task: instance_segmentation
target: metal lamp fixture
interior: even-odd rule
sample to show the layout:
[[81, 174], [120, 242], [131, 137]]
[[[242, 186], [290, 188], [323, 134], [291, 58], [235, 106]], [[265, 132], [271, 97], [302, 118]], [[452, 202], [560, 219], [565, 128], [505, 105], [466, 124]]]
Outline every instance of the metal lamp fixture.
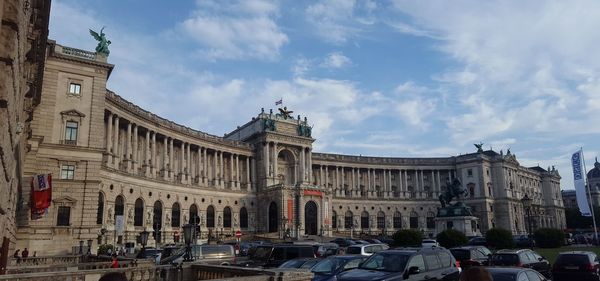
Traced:
[[528, 197], [528, 196], [526, 193], [525, 195], [521, 200], [521, 201], [526, 212], [527, 219], [528, 231], [527, 231], [530, 236], [532, 231], [531, 222], [531, 211], [532, 199]]
[[140, 242], [142, 245], [142, 251], [144, 251], [147, 244], [148, 238], [150, 233], [146, 230], [145, 230], [140, 233]]
[[190, 246], [192, 238], [192, 233], [194, 226], [190, 224], [187, 224], [183, 226], [184, 241], [186, 245], [186, 251], [184, 259], [186, 261], [190, 261], [192, 260], [191, 255], [191, 246]]

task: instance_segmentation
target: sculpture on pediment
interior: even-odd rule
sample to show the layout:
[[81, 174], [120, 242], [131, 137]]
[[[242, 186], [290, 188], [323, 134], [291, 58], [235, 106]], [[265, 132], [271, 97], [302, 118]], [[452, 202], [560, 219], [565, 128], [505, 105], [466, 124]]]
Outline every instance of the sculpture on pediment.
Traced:
[[268, 119], [264, 119], [264, 126], [265, 130], [276, 131], [276, 125], [274, 120], [269, 117]]
[[478, 143], [480, 144], [474, 144], [474, 145], [477, 149], [477, 153], [479, 153], [483, 152], [483, 148], [482, 148], [484, 143], [482, 142]]
[[289, 119], [293, 119], [294, 118], [290, 115], [294, 112], [290, 110], [289, 111], [285, 105], [283, 108], [279, 108], [280, 116], [287, 120], [289, 117]]
[[108, 56], [110, 52], [108, 48], [108, 47], [111, 43], [111, 41], [106, 39], [105, 33], [103, 33], [104, 28], [103, 26], [99, 34], [94, 31], [90, 29], [89, 31], [90, 33], [98, 43], [97, 47], [95, 49], [97, 53], [102, 54], [106, 56]]

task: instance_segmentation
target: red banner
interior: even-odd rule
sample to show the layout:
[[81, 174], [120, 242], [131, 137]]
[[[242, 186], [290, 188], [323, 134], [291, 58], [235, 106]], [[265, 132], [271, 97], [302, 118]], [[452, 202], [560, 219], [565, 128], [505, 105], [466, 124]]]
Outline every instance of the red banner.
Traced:
[[308, 190], [304, 190], [304, 195], [311, 196], [315, 196], [322, 197], [322, 192], [320, 191]]
[[291, 223], [293, 220], [293, 199], [288, 199], [287, 204], [287, 215], [288, 223]]

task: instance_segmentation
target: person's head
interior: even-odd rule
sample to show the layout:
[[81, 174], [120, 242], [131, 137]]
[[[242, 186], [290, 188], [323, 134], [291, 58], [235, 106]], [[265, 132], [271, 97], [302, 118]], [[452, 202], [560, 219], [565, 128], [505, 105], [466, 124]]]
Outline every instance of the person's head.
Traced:
[[124, 273], [118, 272], [111, 272], [102, 276], [99, 280], [100, 281], [127, 281], [127, 279]]
[[24, 251], [28, 251], [28, 249], [26, 248], [24, 248]]
[[488, 270], [483, 267], [475, 266], [474, 266], [461, 273], [459, 281], [491, 281], [493, 280], [491, 275]]

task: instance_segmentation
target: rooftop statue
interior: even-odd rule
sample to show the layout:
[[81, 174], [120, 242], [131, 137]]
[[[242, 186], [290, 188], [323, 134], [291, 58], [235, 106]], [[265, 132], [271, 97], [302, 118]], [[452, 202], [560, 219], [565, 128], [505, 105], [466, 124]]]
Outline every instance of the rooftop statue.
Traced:
[[95, 47], [96, 52], [100, 54], [105, 54], [103, 55], [108, 56], [110, 52], [108, 48], [108, 47], [111, 43], [111, 41], [106, 39], [105, 33], [103, 33], [104, 28], [103, 26], [99, 34], [94, 31], [90, 29], [89, 31], [90, 33], [94, 38], [96, 40], [99, 42], [96, 48]]
[[294, 112], [290, 110], [287, 110], [287, 108], [285, 105], [283, 108], [279, 108], [279, 111], [281, 115], [284, 119], [288, 119], [288, 118], [292, 119], [294, 118], [290, 115]]
[[482, 148], [484, 143], [480, 142], [479, 144], [475, 144], [473, 145], [477, 148], [477, 152], [479, 153], [483, 152], [483, 148]]

